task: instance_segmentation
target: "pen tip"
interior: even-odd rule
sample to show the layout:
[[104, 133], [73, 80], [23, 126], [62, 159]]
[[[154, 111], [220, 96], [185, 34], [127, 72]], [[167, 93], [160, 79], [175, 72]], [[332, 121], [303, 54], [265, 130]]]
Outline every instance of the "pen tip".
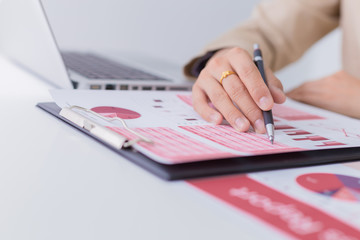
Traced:
[[254, 50], [259, 49], [259, 44], [255, 43], [254, 45], [253, 43], [253, 48]]
[[270, 136], [269, 139], [272, 145], [274, 142], [274, 137]]

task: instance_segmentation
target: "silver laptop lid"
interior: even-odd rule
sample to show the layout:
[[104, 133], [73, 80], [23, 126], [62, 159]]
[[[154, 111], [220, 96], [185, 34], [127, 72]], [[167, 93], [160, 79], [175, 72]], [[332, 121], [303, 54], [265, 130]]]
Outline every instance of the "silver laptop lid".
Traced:
[[2, 0], [0, 3], [0, 54], [4, 55], [17, 64], [34, 73], [59, 88], [73, 88], [65, 67], [56, 42], [50, 27], [42, 5], [40, 0]]

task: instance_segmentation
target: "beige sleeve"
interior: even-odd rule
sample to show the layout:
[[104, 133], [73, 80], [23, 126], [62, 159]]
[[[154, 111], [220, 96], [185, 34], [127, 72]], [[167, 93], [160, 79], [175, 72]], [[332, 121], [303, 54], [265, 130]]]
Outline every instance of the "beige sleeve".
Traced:
[[259, 4], [254, 10], [250, 19], [217, 39], [208, 45], [199, 56], [193, 59], [184, 67], [184, 71], [187, 76], [191, 76], [190, 70], [195, 61], [209, 51], [230, 47], [240, 47], [247, 50], [252, 54], [252, 47], [255, 42], [260, 44], [265, 62], [273, 71], [277, 71], [288, 64], [300, 58], [309, 47], [339, 25], [340, 0], [267, 0]]

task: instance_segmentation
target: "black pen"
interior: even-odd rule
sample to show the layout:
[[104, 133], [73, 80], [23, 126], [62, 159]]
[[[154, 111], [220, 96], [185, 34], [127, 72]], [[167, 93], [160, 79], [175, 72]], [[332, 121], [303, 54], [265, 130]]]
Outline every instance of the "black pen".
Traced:
[[[262, 55], [261, 51], [259, 47], [259, 44], [255, 44], [253, 45], [254, 51], [254, 62], [258, 69], [266, 85], [268, 86], [267, 80], [266, 77], [265, 72]], [[274, 141], [274, 124], [273, 119], [272, 110], [268, 110], [270, 111], [262, 111], [263, 113], [264, 121], [268, 137], [269, 141], [270, 141], [272, 145]]]

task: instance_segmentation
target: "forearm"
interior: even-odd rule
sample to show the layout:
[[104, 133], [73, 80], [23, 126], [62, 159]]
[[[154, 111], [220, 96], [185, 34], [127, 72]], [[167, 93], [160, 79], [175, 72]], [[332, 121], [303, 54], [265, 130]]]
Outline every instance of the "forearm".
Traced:
[[[301, 57], [304, 52], [313, 44], [318, 40], [338, 26], [339, 18], [339, 0], [275, 0], [271, 1], [264, 1], [256, 7], [250, 19], [236, 28], [230, 31], [206, 46], [203, 52], [199, 55], [200, 57], [208, 52], [220, 49], [232, 47], [240, 47], [251, 53], [253, 43], [259, 43], [263, 50], [266, 64], [274, 71], [278, 70]], [[199, 58], [199, 57], [192, 60], [184, 69], [187, 75], [191, 74], [190, 70]]]

